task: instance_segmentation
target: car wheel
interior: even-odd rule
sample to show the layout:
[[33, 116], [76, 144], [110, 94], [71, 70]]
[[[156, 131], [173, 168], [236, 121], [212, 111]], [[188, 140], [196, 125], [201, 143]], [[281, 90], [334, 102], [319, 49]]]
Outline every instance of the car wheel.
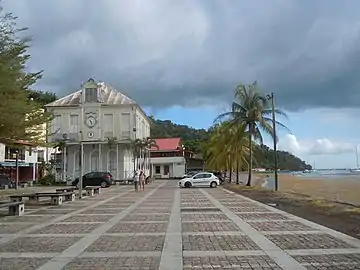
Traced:
[[107, 187], [107, 183], [104, 181], [102, 181], [100, 185], [102, 187], [100, 188], [104, 188]]
[[212, 183], [211, 181], [210, 187], [212, 188], [216, 188], [217, 186], [217, 184], [214, 180]]
[[191, 183], [190, 182], [186, 182], [184, 186], [186, 187], [184, 188], [190, 188], [191, 187]]

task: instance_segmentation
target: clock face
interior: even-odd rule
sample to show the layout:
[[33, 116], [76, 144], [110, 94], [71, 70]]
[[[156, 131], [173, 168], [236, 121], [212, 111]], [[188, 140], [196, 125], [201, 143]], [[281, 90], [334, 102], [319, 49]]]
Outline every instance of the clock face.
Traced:
[[86, 122], [86, 125], [90, 128], [94, 127], [96, 124], [96, 119], [93, 117], [91, 116], [87, 118], [85, 124]]

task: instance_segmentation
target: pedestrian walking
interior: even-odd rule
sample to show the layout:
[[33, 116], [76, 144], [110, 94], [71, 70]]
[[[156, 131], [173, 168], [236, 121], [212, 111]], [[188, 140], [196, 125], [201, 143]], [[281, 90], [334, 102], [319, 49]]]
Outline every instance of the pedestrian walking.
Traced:
[[141, 187], [143, 191], [145, 187], [145, 173], [144, 175], [143, 171], [141, 171], [139, 176], [140, 184], [140, 189]]
[[134, 187], [136, 192], [138, 192], [139, 180], [139, 175], [135, 170], [134, 175]]

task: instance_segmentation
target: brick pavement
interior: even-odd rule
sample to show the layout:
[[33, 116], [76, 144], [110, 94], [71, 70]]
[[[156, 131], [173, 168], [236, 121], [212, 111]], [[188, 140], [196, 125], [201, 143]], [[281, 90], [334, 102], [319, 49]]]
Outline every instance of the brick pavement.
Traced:
[[175, 181], [157, 181], [146, 187], [144, 192], [134, 192], [131, 186], [114, 186], [93, 197], [66, 203], [60, 206], [30, 206], [23, 217], [0, 217], [0, 269], [52, 269], [127, 269], [131, 270], [224, 269], [290, 269], [360, 269], [360, 241], [303, 219], [221, 189], [178, 189]]

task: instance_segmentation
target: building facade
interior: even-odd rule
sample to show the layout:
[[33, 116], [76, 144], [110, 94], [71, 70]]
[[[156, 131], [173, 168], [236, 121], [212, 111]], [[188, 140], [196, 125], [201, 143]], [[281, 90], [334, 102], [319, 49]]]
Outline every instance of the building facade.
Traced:
[[18, 161], [19, 181], [22, 182], [29, 181], [33, 181], [36, 179], [37, 171], [37, 164], [38, 154], [35, 146], [29, 143], [19, 141], [14, 143], [11, 147], [4, 144], [0, 144], [0, 174], [5, 174], [10, 178], [15, 181], [17, 173], [16, 166], [16, 157], [18, 157]]
[[150, 154], [151, 172], [154, 178], [181, 178], [186, 172], [186, 156], [188, 153], [181, 143], [180, 138], [163, 138], [159, 139], [155, 139], [157, 147], [152, 146]]
[[[62, 141], [65, 146], [63, 150], [64, 161], [64, 174], [67, 180], [73, 179], [89, 172], [96, 171], [109, 171], [113, 176], [113, 178], [118, 180], [131, 178], [133, 174], [135, 161], [131, 147], [131, 142], [136, 139], [142, 139], [150, 136], [150, 123], [148, 118], [144, 112], [137, 103], [112, 87], [103, 82], [97, 83], [93, 79], [89, 79], [80, 90], [46, 105], [47, 110], [53, 113], [54, 117], [48, 131], [48, 140], [54, 143]], [[145, 171], [149, 171], [149, 164], [146, 164]]]

